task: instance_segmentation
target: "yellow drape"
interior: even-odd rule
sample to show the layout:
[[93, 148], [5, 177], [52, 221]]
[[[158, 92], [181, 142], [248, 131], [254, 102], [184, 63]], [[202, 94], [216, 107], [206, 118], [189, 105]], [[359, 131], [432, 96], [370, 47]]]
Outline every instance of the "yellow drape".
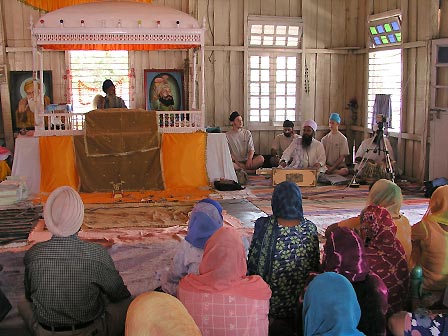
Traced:
[[186, 133], [176, 134], [164, 133], [162, 137], [162, 168], [166, 189], [172, 189], [188, 187], [199, 187], [208, 185], [208, 181], [206, 169], [206, 133], [202, 132], [196, 133]]
[[40, 155], [41, 177], [40, 192], [51, 192], [58, 187], [66, 185], [78, 190], [79, 180], [75, 164], [75, 158], [73, 142], [73, 137], [69, 136], [57, 136], [53, 137], [40, 137], [39, 140]]
[[[19, 0], [22, 2], [37, 9], [39, 9], [47, 12], [52, 11], [68, 6], [80, 4], [85, 3], [96, 2], [99, 0]], [[138, 2], [151, 3], [153, 0], [133, 0], [134, 2]]]
[[1, 181], [5, 180], [7, 176], [11, 175], [11, 170], [9, 166], [6, 161], [2, 160], [1, 162], [0, 160], [0, 181]]

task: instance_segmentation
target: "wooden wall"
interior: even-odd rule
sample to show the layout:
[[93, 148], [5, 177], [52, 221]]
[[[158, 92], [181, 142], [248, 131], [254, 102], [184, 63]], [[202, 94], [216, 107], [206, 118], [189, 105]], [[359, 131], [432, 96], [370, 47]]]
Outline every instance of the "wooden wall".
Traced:
[[[397, 9], [402, 11], [403, 49], [403, 85], [402, 134], [392, 134], [392, 142], [398, 155], [399, 167], [406, 176], [423, 181], [426, 173], [426, 142], [428, 130], [428, 109], [431, 39], [448, 37], [448, 6], [444, 3], [440, 13], [440, 30], [437, 21], [439, 0], [261, 0], [153, 0], [154, 4], [168, 6], [191, 14], [201, 23], [205, 18], [206, 32], [206, 125], [228, 127], [228, 116], [233, 109], [244, 113], [246, 107], [245, 96], [246, 65], [245, 58], [247, 51], [245, 44], [246, 19], [248, 15], [287, 16], [302, 17], [304, 28], [302, 58], [302, 72], [299, 77], [301, 116], [297, 128], [303, 120], [313, 118], [319, 125], [318, 140], [325, 134], [329, 114], [335, 111], [340, 113], [343, 121], [342, 129], [348, 135], [350, 147], [355, 139], [357, 146], [367, 134], [367, 89], [368, 39], [366, 23], [368, 16]], [[8, 79], [8, 71], [32, 70], [31, 44], [29, 28], [30, 16], [35, 22], [41, 13], [15, 0], [0, 0], [2, 24], [0, 28], [2, 43], [0, 50], [0, 64], [5, 66], [6, 71], [0, 78], [0, 93], [3, 121], [0, 137], [5, 139], [8, 147], [13, 149], [13, 137], [11, 124]], [[135, 73], [135, 101], [131, 102], [131, 107], [145, 107], [143, 76], [144, 69], [157, 68], [183, 68], [185, 59], [192, 56], [188, 51], [162, 51], [158, 52], [130, 52], [130, 66]], [[45, 52], [44, 68], [53, 72], [53, 96], [55, 102], [66, 102], [66, 68], [64, 52]], [[251, 129], [258, 153], [269, 154], [271, 142], [280, 129], [268, 128], [261, 130]], [[359, 107], [356, 120], [346, 106], [352, 97], [357, 100]], [[306, 94], [304, 90], [305, 67], [309, 75], [310, 89]]]

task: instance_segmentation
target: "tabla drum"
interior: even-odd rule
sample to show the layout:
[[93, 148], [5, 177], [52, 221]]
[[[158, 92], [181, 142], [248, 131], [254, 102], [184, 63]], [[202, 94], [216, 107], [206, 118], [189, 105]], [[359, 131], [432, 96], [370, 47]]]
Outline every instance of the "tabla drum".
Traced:
[[366, 182], [366, 183], [371, 184], [375, 182], [380, 179], [388, 179], [390, 178], [390, 174], [386, 172], [386, 167], [383, 165], [379, 164], [369, 161], [367, 161], [362, 169], [362, 170], [359, 175], [359, 179]]

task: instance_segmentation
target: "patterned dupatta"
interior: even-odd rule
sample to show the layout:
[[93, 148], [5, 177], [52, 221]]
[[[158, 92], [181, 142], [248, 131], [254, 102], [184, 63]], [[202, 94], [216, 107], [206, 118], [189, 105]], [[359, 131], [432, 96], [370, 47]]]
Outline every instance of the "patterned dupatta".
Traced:
[[386, 209], [375, 205], [370, 205], [361, 212], [361, 237], [365, 243], [366, 249], [366, 254], [371, 270], [377, 274], [384, 282], [388, 289], [389, 293], [388, 301], [389, 303], [389, 312], [393, 313], [404, 309], [406, 302], [408, 292], [409, 276], [409, 272], [404, 249], [400, 241], [396, 238], [397, 228], [393, 221], [392, 217]]
[[248, 262], [248, 266], [249, 274], [260, 274], [266, 282], [270, 283], [273, 267], [275, 248], [280, 229], [278, 223], [277, 218], [290, 219], [299, 219], [302, 223], [304, 220], [302, 202], [302, 195], [298, 186], [294, 183], [285, 181], [277, 185], [274, 190], [271, 202], [273, 216], [259, 218], [256, 222]]

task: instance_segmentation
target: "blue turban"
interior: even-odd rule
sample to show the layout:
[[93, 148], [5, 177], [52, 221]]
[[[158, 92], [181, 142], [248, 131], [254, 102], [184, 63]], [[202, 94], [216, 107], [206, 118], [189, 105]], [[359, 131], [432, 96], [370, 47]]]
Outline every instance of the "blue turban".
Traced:
[[273, 215], [278, 218], [289, 219], [298, 219], [303, 220], [302, 195], [299, 187], [294, 183], [286, 181], [277, 185], [274, 190], [272, 197], [271, 204]]
[[341, 121], [340, 115], [337, 113], [331, 113], [329, 119], [330, 120], [332, 120], [338, 123], [339, 125]]

